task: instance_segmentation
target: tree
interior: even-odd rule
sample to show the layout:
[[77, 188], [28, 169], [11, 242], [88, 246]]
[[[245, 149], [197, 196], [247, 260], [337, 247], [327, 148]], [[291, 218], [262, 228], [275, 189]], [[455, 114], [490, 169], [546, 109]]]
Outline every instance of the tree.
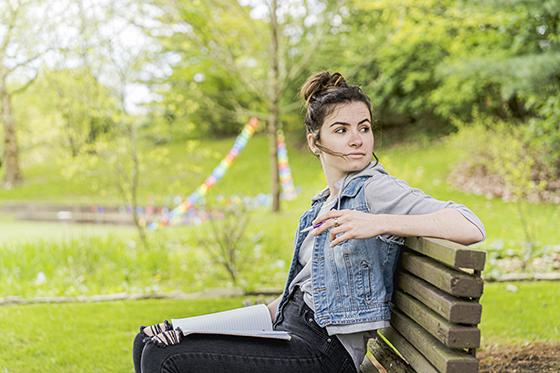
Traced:
[[[113, 170], [110, 180], [102, 180], [114, 187], [124, 203], [131, 208], [132, 218], [144, 247], [149, 247], [144, 224], [140, 218], [138, 193], [140, 187], [143, 156], [138, 149], [139, 129], [143, 123], [143, 114], [133, 109], [130, 88], [150, 75], [145, 68], [152, 62], [154, 44], [145, 38], [136, 22], [142, 22], [150, 16], [143, 12], [142, 3], [131, 0], [108, 1], [90, 4], [86, 1], [81, 0], [68, 13], [70, 21], [66, 26], [69, 33], [74, 32], [77, 36], [57, 53], [59, 71], [49, 73], [47, 81], [54, 94], [54, 105], [59, 111], [66, 129], [65, 134], [75, 163], [81, 166], [78, 172], [96, 175], [100, 167]], [[69, 68], [67, 60], [73, 61], [78, 67]]]
[[83, 147], [93, 144], [99, 136], [114, 129], [114, 123], [112, 117], [116, 110], [118, 105], [109, 88], [102, 85], [87, 66], [72, 68], [65, 68], [55, 71], [45, 71], [42, 78], [36, 83], [42, 92], [48, 92], [43, 99], [57, 112], [60, 118], [62, 133], [65, 139], [63, 142], [72, 157], [76, 157], [81, 152], [91, 150]]
[[[182, 58], [173, 66], [173, 74], [165, 81], [170, 88], [165, 93], [164, 103], [176, 120], [190, 121], [199, 128], [208, 128], [206, 134], [236, 133], [249, 116], [256, 116], [267, 122], [267, 132], [270, 139], [270, 149], [269, 154], [272, 172], [273, 211], [280, 211], [280, 192], [276, 153], [276, 136], [282, 117], [289, 114], [299, 107], [294, 89], [295, 83], [300, 82], [314, 55], [323, 46], [322, 42], [331, 32], [332, 25], [331, 20], [337, 11], [339, 1], [325, 1], [303, 2], [287, 1], [279, 3], [275, 0], [254, 2], [248, 5], [242, 5], [237, 1], [215, 0], [203, 2], [159, 0], [154, 2], [164, 11], [160, 21], [171, 33], [160, 32], [161, 43], [168, 52]], [[224, 132], [224, 123], [231, 129]], [[186, 110], [177, 109], [186, 106]]]
[[[449, 127], [451, 119], [472, 120], [473, 109], [479, 113], [506, 120], [523, 121], [535, 115], [535, 103], [544, 101], [557, 89], [560, 57], [558, 53], [558, 16], [560, 6], [557, 1], [503, 0], [461, 2], [446, 0], [439, 1], [425, 0], [370, 1], [353, 0], [344, 21], [347, 26], [342, 43], [350, 47], [354, 56], [365, 50], [367, 55], [357, 66], [356, 80], [370, 83], [365, 86], [379, 108], [381, 122], [402, 125], [423, 121], [434, 121], [441, 128]], [[532, 94], [541, 91], [538, 97]]]
[[5, 188], [10, 189], [23, 182], [23, 177], [20, 166], [20, 157], [18, 145], [17, 128], [12, 105], [13, 96], [26, 90], [37, 77], [38, 70], [34, 63], [50, 49], [39, 37], [45, 26], [45, 21], [36, 19], [33, 15], [38, 13], [49, 14], [48, 9], [42, 9], [44, 2], [16, 0], [0, 2], [0, 117], [3, 123], [4, 139], [3, 159], [1, 163], [5, 169], [3, 184]]

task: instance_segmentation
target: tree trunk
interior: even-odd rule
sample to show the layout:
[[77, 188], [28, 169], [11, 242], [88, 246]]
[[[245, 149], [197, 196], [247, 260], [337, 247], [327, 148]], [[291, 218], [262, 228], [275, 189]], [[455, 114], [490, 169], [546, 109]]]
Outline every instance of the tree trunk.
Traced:
[[271, 57], [271, 75], [270, 98], [270, 117], [268, 127], [270, 142], [271, 175], [272, 179], [272, 212], [280, 212], [280, 183], [278, 166], [277, 143], [277, 130], [279, 126], [280, 107], [279, 102], [280, 91], [279, 90], [279, 67], [278, 44], [278, 25], [276, 11], [277, 13], [277, 0], [272, 0], [271, 9], [271, 20], [270, 18], [272, 46]]
[[3, 163], [5, 170], [3, 183], [5, 189], [10, 189], [22, 183], [23, 179], [19, 164], [19, 151], [17, 142], [16, 127], [15, 120], [13, 116], [11, 98], [8, 93], [5, 84], [4, 80], [0, 89], [0, 96], [2, 108], [2, 119], [4, 130], [4, 146]]
[[133, 221], [136, 227], [140, 238], [146, 250], [149, 250], [149, 243], [146, 236], [144, 225], [140, 222], [140, 218], [138, 214], [138, 199], [137, 197], [139, 185], [140, 171], [140, 162], [138, 157], [136, 133], [134, 128], [129, 126], [129, 133], [131, 144], [131, 153], [130, 153], [133, 163], [130, 188]]

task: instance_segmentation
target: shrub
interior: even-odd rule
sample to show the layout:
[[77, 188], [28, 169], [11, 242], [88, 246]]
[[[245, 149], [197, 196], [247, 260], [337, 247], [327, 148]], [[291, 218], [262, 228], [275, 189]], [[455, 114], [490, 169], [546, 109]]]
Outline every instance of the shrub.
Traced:
[[469, 124], [459, 121], [455, 123], [460, 130], [449, 138], [452, 147], [463, 153], [462, 161], [450, 176], [450, 182], [461, 188], [474, 193], [511, 200], [525, 199], [532, 202], [543, 201], [560, 203], [560, 185], [558, 181], [560, 176], [560, 134], [553, 127], [558, 125], [551, 119], [531, 119], [526, 126], [483, 117], [477, 115], [475, 124]]

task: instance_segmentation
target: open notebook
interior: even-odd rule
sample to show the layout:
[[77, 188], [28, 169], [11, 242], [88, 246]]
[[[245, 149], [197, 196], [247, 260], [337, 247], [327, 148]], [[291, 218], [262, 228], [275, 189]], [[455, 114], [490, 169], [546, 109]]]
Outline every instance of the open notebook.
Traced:
[[292, 339], [286, 331], [277, 331], [273, 330], [271, 317], [267, 306], [263, 304], [260, 304], [251, 306], [229, 310], [221, 312], [179, 319], [172, 319], [173, 328], [180, 327], [184, 335], [195, 333], [222, 334], [280, 339], [288, 340]]

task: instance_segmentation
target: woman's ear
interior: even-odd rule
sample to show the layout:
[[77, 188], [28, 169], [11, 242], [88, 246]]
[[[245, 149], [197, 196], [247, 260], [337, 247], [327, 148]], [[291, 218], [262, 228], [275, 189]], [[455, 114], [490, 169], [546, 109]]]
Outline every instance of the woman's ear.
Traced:
[[308, 146], [312, 153], [313, 153], [316, 155], [318, 155], [320, 153], [319, 149], [316, 148], [314, 144], [314, 137], [312, 133], [308, 133], [306, 137], [307, 139]]

